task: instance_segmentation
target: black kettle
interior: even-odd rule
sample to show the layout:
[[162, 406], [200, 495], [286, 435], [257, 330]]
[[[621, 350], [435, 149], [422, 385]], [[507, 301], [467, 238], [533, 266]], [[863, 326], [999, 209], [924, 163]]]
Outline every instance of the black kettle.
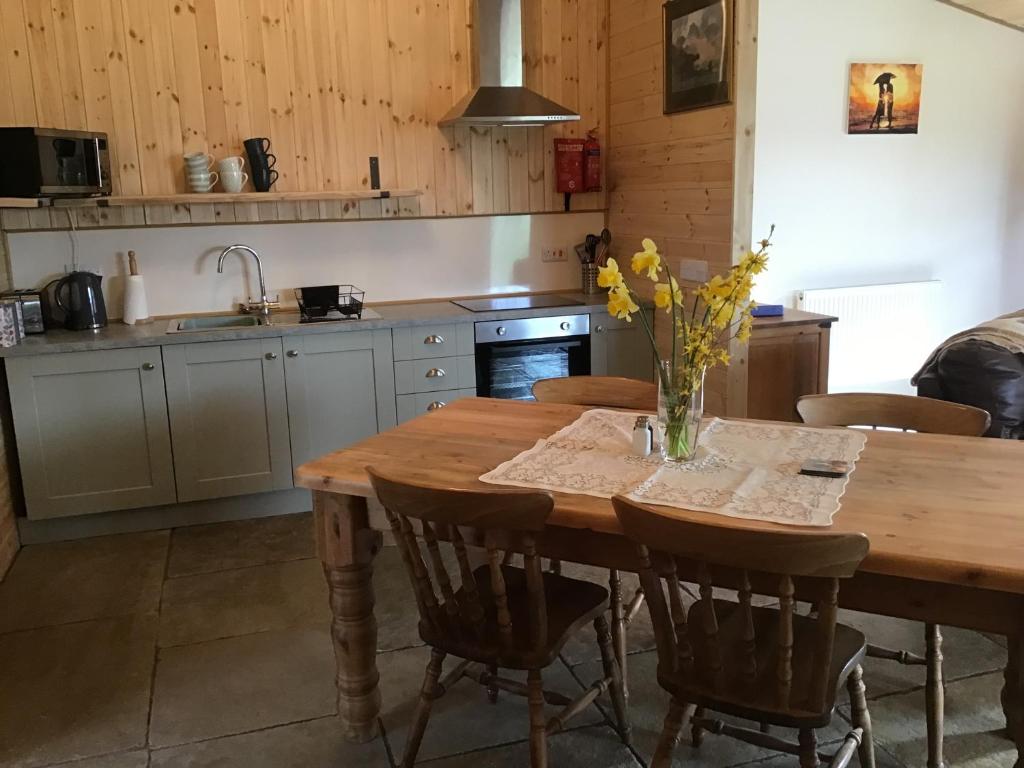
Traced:
[[107, 317], [101, 285], [102, 276], [86, 271], [74, 271], [58, 280], [54, 288], [54, 296], [57, 304], [64, 314], [64, 327], [70, 330], [87, 330], [101, 328], [107, 326]]

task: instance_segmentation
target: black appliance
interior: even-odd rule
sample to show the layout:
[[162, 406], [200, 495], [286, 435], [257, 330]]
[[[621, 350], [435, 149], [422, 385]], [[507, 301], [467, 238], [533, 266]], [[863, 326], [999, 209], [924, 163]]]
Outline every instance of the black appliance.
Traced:
[[475, 323], [475, 352], [478, 396], [506, 399], [532, 400], [532, 385], [540, 379], [591, 374], [590, 319], [588, 314], [576, 315], [528, 318]]
[[0, 196], [19, 197], [82, 197], [111, 195], [111, 189], [108, 138], [105, 133], [24, 127], [0, 127]]
[[451, 303], [473, 312], [483, 312], [545, 308], [565, 306], [579, 306], [584, 302], [564, 296], [548, 294], [532, 295], [462, 300], [455, 301]]
[[74, 271], [56, 281], [53, 291], [56, 304], [64, 314], [64, 327], [70, 330], [90, 330], [107, 326], [107, 317], [101, 285], [102, 276], [84, 271]]

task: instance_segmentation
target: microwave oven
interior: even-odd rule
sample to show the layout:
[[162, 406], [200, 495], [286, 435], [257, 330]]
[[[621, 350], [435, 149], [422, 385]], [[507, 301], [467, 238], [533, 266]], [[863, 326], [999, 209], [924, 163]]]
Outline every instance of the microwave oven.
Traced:
[[108, 138], [105, 133], [29, 127], [0, 127], [0, 196], [13, 197], [82, 197], [111, 195], [111, 189]]

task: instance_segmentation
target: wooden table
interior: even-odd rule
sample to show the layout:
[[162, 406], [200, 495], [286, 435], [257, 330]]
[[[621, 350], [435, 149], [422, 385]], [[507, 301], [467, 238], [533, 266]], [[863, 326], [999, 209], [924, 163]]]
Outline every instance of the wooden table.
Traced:
[[[858, 575], [843, 586], [839, 599], [845, 608], [1002, 634], [1009, 638], [1009, 658], [1002, 697], [1010, 734], [1024, 756], [1024, 509], [1024, 443], [982, 438], [964, 438], [876, 431], [867, 433], [868, 442], [849, 484], [833, 529], [866, 533], [872, 548]], [[583, 411], [581, 407], [472, 398], [464, 400], [302, 466], [296, 472], [297, 483], [312, 490], [318, 547], [330, 591], [339, 709], [348, 740], [365, 741], [375, 736], [380, 703], [371, 565], [382, 538], [371, 526], [366, 499], [373, 495], [363, 468], [373, 465], [413, 480], [460, 487], [487, 487], [476, 478], [574, 420]], [[624, 540], [608, 499], [556, 493], [556, 505], [543, 541], [543, 554], [564, 560], [635, 571], [632, 547]], [[728, 526], [756, 527], [761, 524], [676, 509], [678, 516]]]

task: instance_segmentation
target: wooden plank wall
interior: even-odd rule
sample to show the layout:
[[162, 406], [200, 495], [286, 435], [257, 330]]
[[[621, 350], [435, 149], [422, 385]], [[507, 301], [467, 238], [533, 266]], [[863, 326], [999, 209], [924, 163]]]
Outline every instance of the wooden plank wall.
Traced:
[[[679, 114], [663, 115], [663, 0], [615, 0], [610, 9], [610, 53], [608, 182], [609, 190], [608, 219], [620, 265], [625, 267], [644, 236], [656, 240], [673, 274], [678, 278], [681, 259], [706, 260], [711, 275], [726, 270], [733, 262], [734, 159], [736, 147], [735, 109], [732, 104]], [[727, 412], [725, 370], [717, 369], [710, 374], [705, 389], [705, 409], [721, 415]], [[662, 344], [668, 337], [669, 325], [659, 313], [656, 324]]]
[[[225, 221], [493, 214], [561, 210], [561, 196], [554, 194], [552, 137], [606, 129], [608, 0], [524, 0], [526, 84], [581, 112], [582, 122], [563, 127], [519, 129], [438, 128], [435, 123], [470, 87], [474, 65], [473, 0], [17, 0], [0, 0], [0, 125], [39, 125], [107, 131], [112, 137], [115, 194], [164, 194], [184, 191], [181, 154], [205, 150], [219, 157], [241, 154], [244, 137], [270, 136], [281, 176], [276, 188], [285, 191], [369, 189], [368, 156], [380, 156], [382, 187], [423, 190], [423, 196], [391, 208], [375, 200], [364, 206], [324, 201], [208, 206], [164, 206], [150, 214], [107, 213], [98, 226]], [[604, 209], [603, 192], [575, 197], [573, 209]]]

